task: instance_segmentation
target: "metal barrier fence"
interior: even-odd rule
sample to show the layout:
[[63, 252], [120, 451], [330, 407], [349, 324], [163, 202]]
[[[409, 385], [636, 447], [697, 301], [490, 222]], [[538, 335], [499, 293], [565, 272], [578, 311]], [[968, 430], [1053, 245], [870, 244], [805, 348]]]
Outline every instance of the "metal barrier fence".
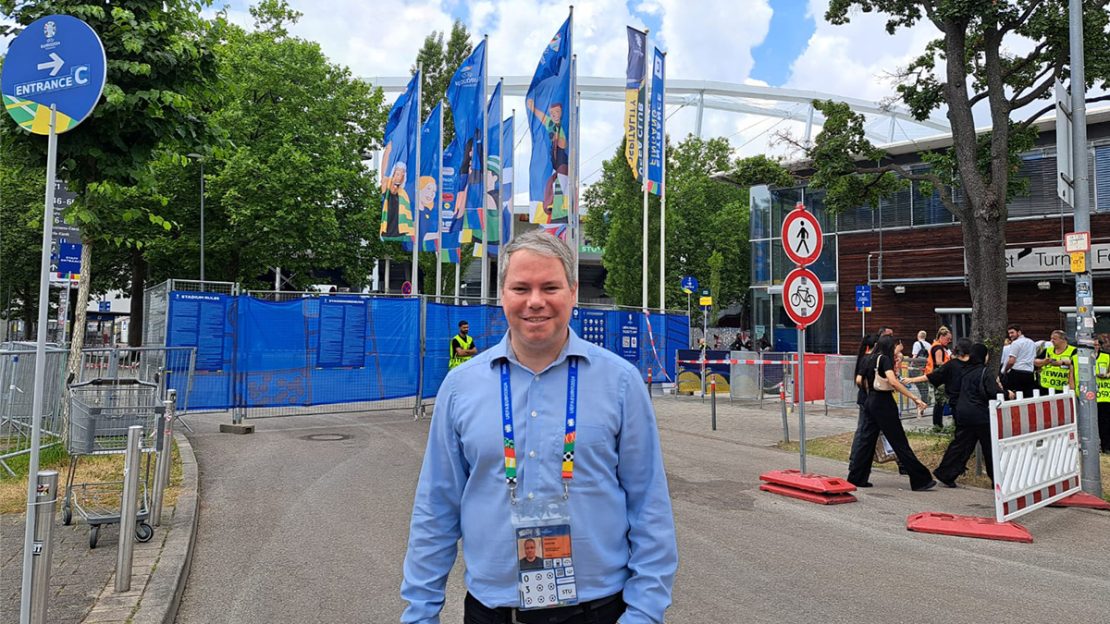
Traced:
[[[915, 384], [905, 384], [907, 389], [916, 397], [921, 398], [928, 406], [925, 412], [926, 416], [932, 413], [936, 389], [928, 381]], [[927, 358], [923, 357], [915, 358], [903, 357], [901, 361], [900, 378], [906, 379], [923, 375]], [[918, 417], [918, 413], [914, 402], [908, 399], [899, 393], [898, 396], [899, 408], [902, 418]]]
[[[9, 349], [0, 350], [0, 468], [13, 477], [14, 473], [6, 463], [9, 459], [29, 452], [32, 430], [34, 375], [36, 351], [25, 344], [8, 344]], [[64, 387], [68, 350], [48, 346], [46, 353], [46, 366], [43, 413], [41, 429], [41, 446], [46, 447], [60, 442], [64, 434], [63, 404], [65, 399]]]
[[99, 379], [124, 380], [137, 380], [157, 385], [159, 392], [159, 400], [165, 399], [169, 390], [176, 390], [181, 411], [187, 411], [189, 395], [193, 385], [193, 376], [195, 367], [196, 349], [192, 347], [116, 347], [112, 348], [94, 348], [82, 350], [78, 370], [71, 384], [80, 384]]
[[826, 413], [828, 408], [846, 408], [857, 407], [858, 389], [855, 383], [855, 376], [856, 356], [827, 355], [825, 359], [825, 397]]

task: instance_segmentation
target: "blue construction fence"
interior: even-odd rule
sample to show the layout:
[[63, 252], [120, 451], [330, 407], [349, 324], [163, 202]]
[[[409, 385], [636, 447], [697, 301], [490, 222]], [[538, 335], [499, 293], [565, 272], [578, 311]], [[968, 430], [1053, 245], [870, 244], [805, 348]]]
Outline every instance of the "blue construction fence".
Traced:
[[[165, 346], [197, 348], [192, 386], [188, 391], [188, 409], [218, 409], [324, 405], [415, 397], [422, 382], [422, 398], [434, 397], [447, 372], [450, 339], [456, 334], [459, 321], [467, 320], [479, 351], [500, 342], [508, 327], [500, 306], [438, 304], [415, 298], [397, 298], [362, 295], [334, 295], [281, 302], [262, 301], [247, 295], [175, 291], [169, 295]], [[578, 335], [633, 362], [646, 380], [649, 369], [655, 382], [674, 380], [676, 352], [689, 346], [689, 320], [683, 315], [577, 308], [570, 323]], [[425, 356], [420, 380], [421, 309], [424, 313]], [[186, 388], [178, 388], [179, 401], [184, 402]]]

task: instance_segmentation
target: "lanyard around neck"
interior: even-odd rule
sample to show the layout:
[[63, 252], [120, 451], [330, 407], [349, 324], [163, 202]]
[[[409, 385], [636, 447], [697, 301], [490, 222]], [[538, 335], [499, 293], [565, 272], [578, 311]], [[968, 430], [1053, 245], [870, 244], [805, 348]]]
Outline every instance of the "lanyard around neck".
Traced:
[[[501, 399], [503, 422], [504, 459], [506, 482], [510, 490], [511, 501], [515, 504], [515, 492], [517, 484], [517, 468], [510, 374], [510, 365], [504, 360], [501, 364]], [[576, 435], [576, 417], [578, 362], [576, 357], [570, 356], [568, 360], [569, 368], [568, 372], [565, 426], [561, 471], [564, 488], [564, 498], [568, 496], [569, 490], [568, 485], [573, 476], [574, 460], [574, 451]]]

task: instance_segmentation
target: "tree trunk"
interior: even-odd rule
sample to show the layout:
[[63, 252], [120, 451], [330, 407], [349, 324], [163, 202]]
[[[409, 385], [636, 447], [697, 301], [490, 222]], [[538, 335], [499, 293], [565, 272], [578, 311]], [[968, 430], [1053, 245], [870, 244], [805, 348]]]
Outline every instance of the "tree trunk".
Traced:
[[[91, 251], [93, 246], [90, 240], [84, 240], [82, 246], [81, 264], [79, 286], [75, 304], [75, 313], [73, 317], [73, 329], [70, 354], [67, 366], [67, 383], [73, 379], [77, 379], [81, 353], [84, 346], [87, 313], [91, 276]], [[63, 411], [68, 410], [68, 401], [63, 401]]]
[[998, 206], [989, 205], [1001, 200], [991, 198], [983, 208], [967, 210], [968, 219], [964, 220], [962, 229], [967, 265], [967, 272], [972, 305], [972, 339], [987, 345], [993, 352], [993, 363], [997, 363], [1000, 347], [1006, 332], [1008, 289], [1005, 254], [1005, 219], [994, 215], [1006, 214]]
[[131, 347], [141, 347], [143, 343], [144, 297], [147, 263], [141, 249], [131, 248], [131, 260], [130, 317], [127, 343]]
[[28, 294], [23, 298], [22, 310], [23, 314], [23, 340], [29, 341], [34, 339], [34, 327], [36, 323], [36, 308], [31, 298], [32, 288], [30, 284], [25, 284], [23, 291]]

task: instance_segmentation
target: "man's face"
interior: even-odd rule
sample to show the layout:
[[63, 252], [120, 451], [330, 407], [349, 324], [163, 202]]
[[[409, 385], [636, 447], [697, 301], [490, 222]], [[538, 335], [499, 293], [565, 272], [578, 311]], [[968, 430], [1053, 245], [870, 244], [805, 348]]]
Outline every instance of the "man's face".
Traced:
[[562, 263], [557, 258], [541, 255], [528, 250], [521, 250], [511, 254], [502, 292], [502, 307], [508, 322], [513, 343], [534, 352], [560, 348], [565, 338], [576, 294], [576, 288], [569, 285]]
[[525, 559], [532, 560], [536, 558], [536, 546], [534, 541], [529, 540], [525, 542], [524, 547]]
[[1057, 351], [1062, 350], [1066, 345], [1066, 339], [1058, 334], [1054, 333], [1051, 337], [1051, 341]]
[[550, 117], [553, 122], [557, 124], [561, 122], [563, 111], [562, 106], [557, 105], [550, 108]]
[[391, 181], [393, 190], [398, 190], [403, 187], [406, 175], [406, 170], [401, 167], [395, 167], [393, 173]]
[[1017, 339], [1020, 335], [1020, 333], [1014, 329], [1008, 329], [1007, 334], [1010, 340], [1013, 341]]
[[464, 336], [468, 335], [469, 325], [465, 323], [459, 326], [459, 335]]

